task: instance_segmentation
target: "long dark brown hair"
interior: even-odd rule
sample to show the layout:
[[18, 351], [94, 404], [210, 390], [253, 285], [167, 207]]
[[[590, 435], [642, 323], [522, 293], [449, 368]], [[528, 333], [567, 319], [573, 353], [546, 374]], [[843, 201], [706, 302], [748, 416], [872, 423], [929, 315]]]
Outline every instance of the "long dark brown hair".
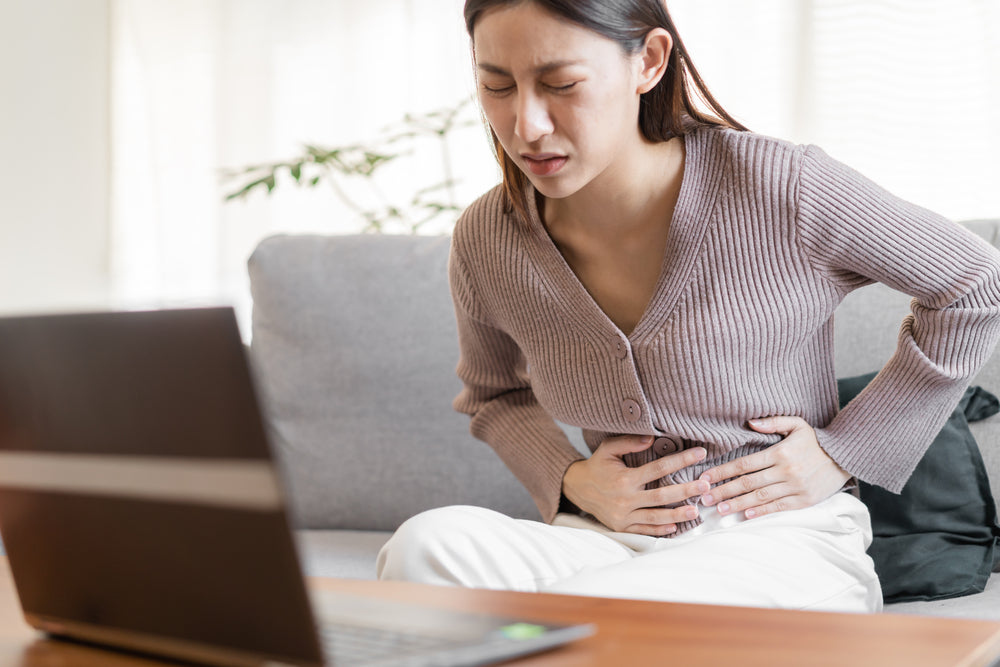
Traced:
[[[727, 112], [712, 95], [692, 62], [667, 10], [663, 0], [465, 0], [464, 16], [469, 37], [473, 38], [476, 21], [482, 13], [495, 7], [512, 5], [528, 1], [584, 27], [618, 43], [627, 55], [634, 55], [642, 49], [649, 32], [656, 28], [667, 29], [673, 40], [667, 70], [658, 84], [640, 97], [639, 127], [644, 137], [651, 142], [663, 142], [701, 126], [719, 126], [742, 130], [747, 129]], [[495, 133], [490, 127], [490, 134], [502, 174], [504, 191], [509, 205], [523, 221], [528, 217], [528, 179], [504, 151]], [[707, 108], [707, 112], [700, 108], [699, 103]]]

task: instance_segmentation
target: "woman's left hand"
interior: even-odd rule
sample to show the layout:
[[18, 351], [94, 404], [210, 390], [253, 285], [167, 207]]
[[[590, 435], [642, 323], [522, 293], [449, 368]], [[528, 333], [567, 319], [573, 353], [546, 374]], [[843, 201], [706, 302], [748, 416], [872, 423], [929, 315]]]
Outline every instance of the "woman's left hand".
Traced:
[[707, 506], [716, 505], [720, 514], [743, 512], [748, 519], [787, 510], [804, 508], [817, 504], [840, 490], [851, 475], [843, 469], [820, 447], [814, 430], [802, 418], [791, 416], [776, 416], [749, 421], [749, 426], [759, 433], [776, 433], [786, 436], [783, 440], [763, 451], [739, 458], [706, 471], [700, 478], [713, 484], [730, 479], [702, 496], [702, 503]]

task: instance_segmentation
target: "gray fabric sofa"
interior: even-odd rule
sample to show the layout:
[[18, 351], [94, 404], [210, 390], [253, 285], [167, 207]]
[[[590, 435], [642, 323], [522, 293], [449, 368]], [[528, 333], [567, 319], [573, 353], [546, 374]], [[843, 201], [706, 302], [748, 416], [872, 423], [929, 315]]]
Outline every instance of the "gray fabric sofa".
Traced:
[[[451, 401], [461, 387], [453, 372], [457, 361], [457, 341], [446, 277], [448, 237], [358, 236], [278, 236], [263, 241], [248, 262], [254, 305], [250, 353], [278, 458], [284, 470], [305, 569], [311, 575], [374, 579], [374, 557], [393, 529], [410, 516], [425, 509], [450, 504], [480, 504], [518, 517], [539, 518], [530, 497], [487, 446], [468, 435], [468, 418], [452, 412]], [[854, 292], [837, 312], [836, 323], [838, 377], [876, 370], [890, 355], [910, 299], [878, 284]], [[1000, 574], [993, 574], [984, 593], [954, 599], [889, 605], [886, 611], [1000, 619]], [[994, 495], [1000, 498], [1000, 415], [971, 425], [988, 468]], [[995, 355], [974, 382], [1000, 394], [1000, 355]], [[968, 226], [997, 246], [1000, 221], [978, 221]], [[578, 431], [567, 429], [573, 439], [583, 451]]]

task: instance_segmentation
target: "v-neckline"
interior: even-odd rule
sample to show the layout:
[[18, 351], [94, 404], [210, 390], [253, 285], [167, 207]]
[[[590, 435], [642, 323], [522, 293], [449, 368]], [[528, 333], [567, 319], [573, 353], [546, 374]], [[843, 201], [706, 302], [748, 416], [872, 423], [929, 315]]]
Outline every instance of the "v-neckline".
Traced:
[[581, 324], [592, 325], [592, 317], [597, 317], [606, 328], [634, 343], [660, 328], [664, 320], [669, 316], [698, 254], [707, 226], [708, 213], [713, 205], [718, 184], [701, 178], [703, 141], [698, 141], [704, 133], [697, 130], [684, 135], [685, 155], [680, 191], [672, 216], [658, 279], [642, 314], [632, 331], [627, 334], [611, 319], [586, 288], [553, 241], [540, 217], [534, 187], [527, 198], [529, 218], [549, 265], [555, 267], [554, 276], [559, 284], [561, 296], [569, 299], [575, 316], [586, 319]]

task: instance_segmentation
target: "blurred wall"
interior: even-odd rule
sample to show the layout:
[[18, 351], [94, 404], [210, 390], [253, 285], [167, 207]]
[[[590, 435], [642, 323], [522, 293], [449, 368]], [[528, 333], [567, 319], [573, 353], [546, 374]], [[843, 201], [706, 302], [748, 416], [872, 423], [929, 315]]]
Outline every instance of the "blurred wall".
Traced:
[[0, 312], [90, 308], [107, 304], [109, 277], [110, 124], [109, 111], [109, 0], [0, 0], [0, 223]]

